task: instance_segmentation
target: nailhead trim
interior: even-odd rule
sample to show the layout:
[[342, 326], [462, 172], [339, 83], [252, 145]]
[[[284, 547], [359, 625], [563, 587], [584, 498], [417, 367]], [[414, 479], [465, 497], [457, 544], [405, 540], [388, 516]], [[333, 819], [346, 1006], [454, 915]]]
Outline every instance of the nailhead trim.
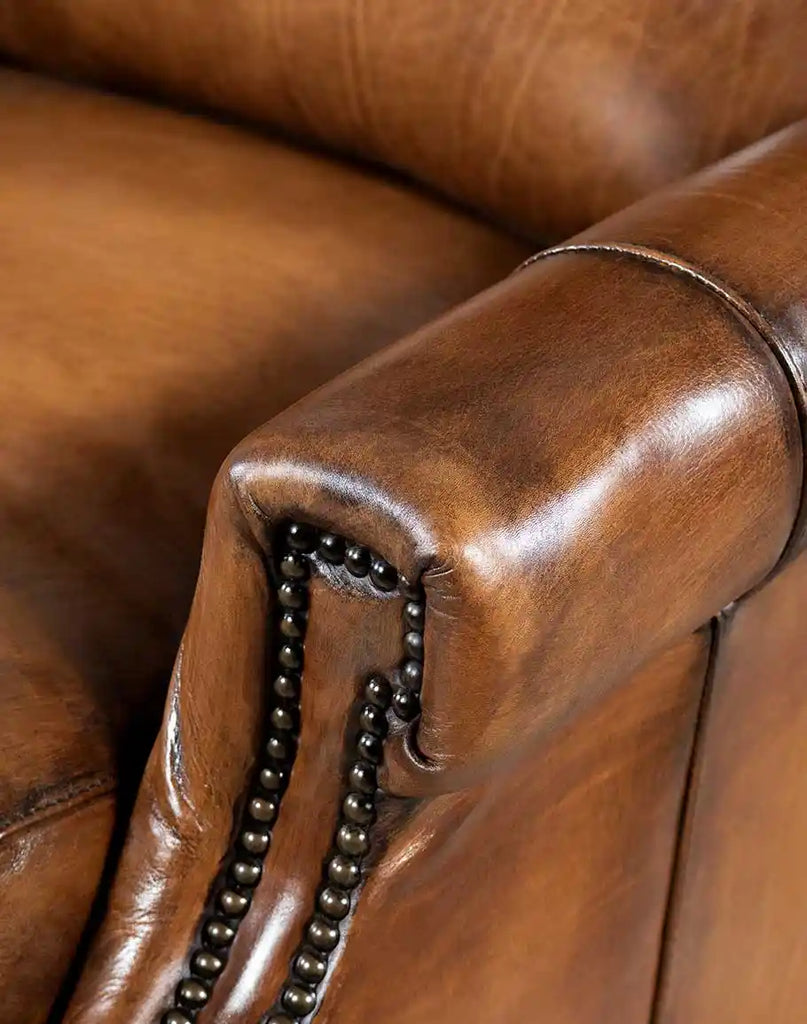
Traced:
[[[407, 594], [402, 626], [404, 658], [396, 685], [378, 672], [368, 678], [356, 706], [358, 730], [354, 740], [356, 757], [348, 769], [341, 812], [330, 851], [323, 865], [323, 878], [314, 909], [275, 1004], [263, 1017], [260, 1024], [297, 1024], [315, 1014], [320, 1002], [319, 987], [327, 977], [329, 956], [340, 944], [340, 925], [355, 908], [371, 848], [371, 832], [383, 794], [377, 784], [377, 768], [383, 760], [383, 744], [389, 730], [389, 715], [393, 713], [407, 723], [419, 714], [419, 692], [422, 673], [424, 604], [420, 588]], [[349, 573], [358, 578], [368, 577], [372, 587], [385, 594], [393, 591], [403, 583], [394, 567], [363, 547], [332, 534], [321, 535], [317, 555], [334, 566], [344, 563]]]
[[411, 588], [391, 564], [361, 545], [303, 522], [291, 522], [281, 532], [274, 568], [277, 603], [275, 618], [276, 647], [272, 659], [273, 674], [263, 755], [246, 799], [237, 840], [214, 887], [213, 905], [202, 920], [199, 943], [191, 952], [188, 975], [179, 982], [172, 1007], [161, 1017], [161, 1024], [193, 1024], [197, 1012], [207, 1004], [217, 980], [226, 967], [227, 953], [250, 906], [252, 895], [261, 878], [274, 827], [294, 763], [298, 739], [309, 583], [314, 560], [345, 569], [354, 577], [366, 580], [377, 591], [386, 595], [400, 588], [406, 598], [402, 627], [404, 657], [395, 681], [375, 672], [366, 681], [356, 706], [357, 734], [354, 739], [356, 756], [347, 772], [341, 811], [311, 917], [275, 1004], [261, 1019], [261, 1024], [300, 1024], [315, 1014], [320, 1002], [320, 987], [328, 975], [329, 957], [338, 947], [341, 936], [339, 925], [354, 911], [372, 844], [371, 833], [382, 791], [378, 788], [376, 772], [383, 759], [383, 747], [392, 716], [411, 723], [420, 713], [425, 605], [420, 587]]

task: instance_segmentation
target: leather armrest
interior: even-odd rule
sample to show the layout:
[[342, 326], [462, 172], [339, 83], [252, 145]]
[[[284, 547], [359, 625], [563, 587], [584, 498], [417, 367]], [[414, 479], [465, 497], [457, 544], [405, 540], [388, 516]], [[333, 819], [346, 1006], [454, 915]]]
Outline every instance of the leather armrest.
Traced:
[[231, 458], [225, 477], [254, 521], [300, 518], [360, 540], [425, 587], [426, 617], [422, 718], [403, 738], [390, 742], [385, 785], [393, 792], [412, 794], [454, 788], [560, 723], [670, 641], [697, 627], [759, 583], [804, 544], [803, 443], [807, 349], [807, 130], [799, 125], [673, 189], [657, 195], [540, 258], [504, 282], [300, 402], [242, 443]]
[[[267, 665], [266, 618], [279, 616], [277, 568], [289, 521], [313, 525], [381, 557], [373, 573], [355, 575], [314, 555], [305, 650], [300, 747], [271, 862], [231, 950], [229, 978], [248, 977], [247, 964], [260, 962], [249, 1003], [267, 1010], [278, 992], [313, 898], [356, 725], [350, 706], [371, 671], [420, 682], [418, 638], [401, 640], [400, 608], [408, 596], [425, 608], [420, 718], [391, 727], [378, 776], [383, 791], [416, 797], [465, 786], [543, 738], [650, 657], [759, 584], [803, 545], [804, 299], [807, 295], [807, 131], [800, 126], [546, 254], [491, 290], [307, 397], [246, 439], [223, 467], [213, 491], [199, 584], [171, 687], [163, 729], [149, 765], [109, 913], [67, 1024], [144, 1022], [163, 1012], [218, 892], [213, 881], [229, 850], [262, 733]], [[225, 1019], [245, 992], [235, 983], [215, 989], [205, 1019]], [[384, 830], [388, 835], [409, 801], [388, 801]]]

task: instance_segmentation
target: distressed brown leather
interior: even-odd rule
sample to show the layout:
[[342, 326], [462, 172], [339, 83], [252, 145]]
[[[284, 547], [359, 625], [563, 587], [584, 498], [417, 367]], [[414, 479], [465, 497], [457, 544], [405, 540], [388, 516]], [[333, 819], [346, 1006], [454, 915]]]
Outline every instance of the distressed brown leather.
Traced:
[[[807, 14], [788, 0], [717, 5], [659, 0], [641, 11], [626, 1], [409, 3], [12, 0], [0, 6], [0, 52], [11, 61], [82, 80], [79, 88], [0, 70], [0, 418], [13, 442], [0, 455], [0, 656], [0, 999], [6, 1024], [84, 1024], [156, 1024], [184, 973], [254, 765], [264, 707], [273, 527], [296, 517], [362, 541], [426, 587], [427, 615], [423, 717], [386, 742], [381, 813], [370, 871], [322, 992], [320, 1022], [557, 1020], [561, 1024], [801, 1024], [799, 685], [805, 538], [807, 128], [770, 132], [807, 115]], [[200, 1024], [255, 1024], [275, 1001], [314, 899], [334, 825], [359, 688], [369, 670], [398, 671], [402, 593], [382, 599], [336, 573], [313, 579], [298, 758], [262, 882]], [[397, 170], [555, 247], [467, 305], [439, 314], [503, 276], [524, 254], [518, 243], [404, 184], [247, 130], [91, 92], [104, 85], [231, 116]], [[137, 779], [190, 592], [206, 492], [229, 445], [266, 419], [225, 461], [212, 492], [200, 579], [115, 883], [90, 955], [73, 958], [105, 863], [117, 798]], [[763, 137], [761, 144], [690, 178], [694, 170]], [[293, 406], [292, 402], [358, 361], [359, 365]]]
[[[362, 541], [426, 587], [423, 717], [405, 740], [390, 738], [382, 785], [393, 799], [414, 798], [411, 823], [388, 825], [384, 853], [363, 896], [321, 1012], [325, 1020], [359, 1019], [378, 1005], [392, 1022], [412, 1009], [477, 1021], [547, 1002], [558, 1020], [647, 1020], [653, 998], [655, 954], [637, 964], [638, 935], [661, 937], [678, 802], [683, 798], [684, 749], [672, 790], [636, 798], [631, 784], [622, 842], [632, 842], [656, 796], [664, 805], [670, 842], [627, 919], [618, 880], [606, 911], [593, 910], [585, 889], [576, 920], [556, 943], [536, 938], [544, 975], [519, 973], [511, 960], [537, 925], [535, 907], [511, 897], [512, 925], [469, 924], [462, 914], [461, 884], [498, 891], [485, 828], [462, 838], [462, 807], [484, 822], [485, 793], [503, 794], [490, 830], [508, 834], [514, 847], [500, 858], [505, 877], [567, 868], [565, 899], [571, 899], [575, 818], [561, 818], [558, 851], [517, 867], [533, 850], [541, 797], [506, 797], [542, 774], [564, 736], [590, 778], [611, 774], [606, 748], [595, 745], [586, 761], [585, 721], [626, 692], [627, 681], [669, 651], [672, 679], [683, 685], [686, 635], [762, 582], [780, 562], [799, 512], [804, 464], [799, 421], [789, 378], [758, 327], [725, 297], [664, 266], [612, 252], [558, 253], [537, 262], [403, 341], [377, 354], [279, 415], [236, 448], [218, 478], [209, 520], [203, 567], [161, 734], [147, 772], [107, 921], [67, 1019], [70, 1024], [151, 1020], [169, 1001], [230, 833], [232, 807], [245, 785], [261, 721], [263, 665], [260, 655], [271, 525], [295, 516]], [[270, 1008], [299, 927], [298, 875], [286, 861], [289, 838], [266, 862], [272, 881], [200, 1021], [244, 1024]], [[341, 612], [338, 600], [320, 598], [320, 621], [306, 648], [313, 653], [312, 702], [331, 693], [335, 734], [343, 735], [344, 700], [367, 667], [388, 663], [389, 626]], [[615, 987], [605, 1015], [599, 1002], [562, 994], [566, 956], [586, 974], [613, 963], [613, 928], [634, 937], [621, 952], [636, 966], [630, 985]], [[445, 932], [449, 949], [466, 949], [429, 990], [400, 1001], [414, 988], [423, 933]], [[358, 651], [327, 673], [317, 644], [346, 628]], [[399, 945], [406, 951], [400, 987], [389, 984], [386, 960], [371, 961], [368, 952]], [[419, 815], [445, 820], [444, 842], [422, 851]], [[469, 989], [477, 957], [489, 961], [489, 1003]], [[316, 863], [308, 843], [326, 853], [321, 824], [297, 848], [303, 864]], [[412, 861], [405, 901], [396, 887], [410, 848]], [[677, 742], [694, 728], [698, 702], [691, 701]], [[332, 823], [328, 792], [311, 804]], [[448, 866], [455, 845], [468, 871]], [[300, 807], [288, 813], [296, 825], [311, 814]], [[279, 909], [277, 887], [290, 894], [288, 908]], [[593, 847], [607, 858], [613, 835]], [[763, 251], [775, 259], [778, 243], [772, 236]], [[703, 646], [694, 677], [704, 682]], [[792, 224], [763, 225], [787, 236]], [[220, 707], [222, 678], [232, 702]], [[182, 842], [160, 840], [163, 826]], [[187, 788], [177, 801], [177, 776]]]
[[[537, 1004], [562, 1024], [594, 1024], [617, 1012], [626, 1024], [644, 1022], [651, 1002], [681, 797], [710, 646], [708, 631], [685, 639], [654, 659], [600, 706], [558, 733], [539, 755], [523, 757], [496, 778], [456, 794], [411, 801], [388, 800], [382, 825], [385, 851], [373, 869], [318, 1018], [330, 1022], [373, 1017], [399, 1024], [418, 1012], [460, 1020], [530, 1013]], [[264, 573], [252, 541], [230, 525], [234, 510], [218, 503], [212, 510], [199, 589], [175, 673], [165, 729], [149, 765], [141, 803], [124, 866], [112, 895], [112, 908], [66, 1022], [152, 1022], [169, 1003], [205, 903], [206, 885], [228, 845], [232, 804], [242, 793], [262, 700], [262, 665], [252, 646], [228, 643], [234, 614], [253, 643], [263, 635], [264, 603], [259, 599]], [[229, 964], [198, 1024], [256, 1021], [275, 999], [310, 906], [335, 816], [346, 712], [367, 669], [395, 663], [400, 641], [400, 602], [370, 602], [317, 580], [311, 606], [301, 751], [255, 903], [237, 935]], [[169, 852], [162, 829], [179, 838], [172, 860], [146, 884], [140, 873], [144, 845]], [[199, 742], [201, 688], [215, 701], [223, 678], [229, 679], [227, 713], [204, 714], [205, 742]], [[180, 771], [166, 772], [168, 748], [194, 750]], [[617, 949], [603, 958], [614, 933], [622, 937]], [[233, 603], [233, 588], [243, 590], [245, 601]], [[204, 829], [192, 812], [203, 806]]]
[[100, 878], [112, 823], [110, 794], [122, 779], [126, 791], [135, 788], [159, 721], [159, 709], [193, 588], [207, 497], [219, 461], [246, 431], [347, 365], [505, 274], [526, 254], [522, 246], [439, 203], [373, 175], [206, 121], [5, 70], [0, 73], [0, 515], [0, 1001], [4, 1024], [34, 1024], [44, 1018], [74, 953]]
[[[643, 264], [571, 254], [540, 262], [343, 376], [247, 439], [230, 457], [229, 474], [247, 509], [253, 504], [274, 520], [303, 511], [312, 521], [360, 538], [426, 587], [427, 614], [423, 715], [412, 749], [399, 751], [387, 783], [394, 792], [413, 794], [464, 785], [521, 744], [539, 739], [662, 646], [697, 626], [762, 580], [781, 557], [799, 508], [803, 450], [787, 380], [765, 342], [725, 304], [675, 275]], [[363, 502], [353, 500], [357, 476], [362, 482]]]
[[[803, 437], [807, 438], [807, 319], [804, 308], [807, 291], [807, 232], [804, 221], [807, 161], [807, 123], [801, 122], [709, 169], [640, 202], [617, 217], [609, 219], [567, 242], [564, 249], [592, 246], [610, 247], [634, 258], [659, 264], [721, 297], [755, 327], [777, 357], [790, 386]], [[788, 543], [787, 557], [799, 553], [807, 542], [807, 490], [803, 491], [799, 516]]]
[[[478, 787], [420, 802], [406, 827], [396, 833], [384, 860], [371, 875], [318, 1019], [331, 1024], [377, 1018], [391, 1024], [404, 1024], [414, 1017], [442, 1017], [449, 1021], [550, 1020], [562, 1024], [645, 1024], [650, 1016], [680, 801], [709, 649], [708, 636], [702, 633], [686, 638], [646, 664], [609, 697], [552, 736], [538, 757], [529, 754]], [[374, 984], [368, 977], [372, 964], [396, 965]], [[214, 1019], [233, 1022], [245, 1019], [234, 1014]]]
[[660, 0], [640, 5], [631, 0], [350, 0], [44, 0], [6, 0], [0, 7], [0, 50], [37, 66], [231, 113], [398, 168], [517, 227], [550, 240], [560, 240], [669, 181], [675, 180], [807, 114], [807, 7], [791, 0], [746, 0], [742, 3]]
[[[231, 490], [218, 492], [211, 506], [197, 597], [177, 659], [163, 729], [148, 765], [125, 856], [113, 893], [110, 911], [66, 1021], [84, 1022], [151, 1021], [159, 1019], [183, 973], [213, 877], [230, 844], [234, 806], [244, 791], [259, 743], [265, 692], [264, 642], [267, 610], [266, 573], [260, 547], [247, 528]], [[395, 663], [400, 643], [400, 602], [373, 602], [320, 584], [312, 594], [302, 729], [306, 733], [264, 872], [264, 883], [232, 950], [227, 987], [216, 990], [230, 1006], [221, 1019], [213, 1004], [211, 1019], [254, 1020], [272, 1002], [272, 992], [260, 1006], [263, 989], [279, 987], [310, 907], [338, 807], [346, 718], [357, 688], [370, 670]]]
[[807, 981], [802, 956], [807, 883], [802, 869], [807, 853], [807, 792], [804, 736], [807, 729], [807, 668], [805, 664], [805, 608], [807, 604], [807, 562], [803, 556], [773, 583], [741, 604], [723, 623], [715, 673], [698, 750], [675, 893], [658, 1020], [662, 1024], [763, 1022], [794, 1024], [802, 1019], [807, 999]]
[[[82, 791], [66, 782], [46, 806], [41, 804], [12, 821], [7, 815], [0, 825], [0, 896], [3, 914], [0, 926], [0, 993], [5, 1020], [26, 1024], [44, 1019], [73, 961], [101, 875], [114, 816], [114, 801], [108, 785], [100, 781]], [[45, 732], [33, 706], [29, 708], [28, 721], [20, 724], [22, 736]]]

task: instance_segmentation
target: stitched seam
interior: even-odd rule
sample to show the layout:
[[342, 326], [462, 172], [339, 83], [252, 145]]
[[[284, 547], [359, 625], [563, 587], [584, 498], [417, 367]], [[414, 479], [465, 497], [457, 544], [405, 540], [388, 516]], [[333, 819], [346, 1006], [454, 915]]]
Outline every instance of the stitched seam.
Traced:
[[[3, 817], [0, 821], [0, 842], [21, 831], [37, 825], [41, 822], [71, 809], [78, 808], [91, 801], [113, 793], [115, 789], [115, 780], [110, 774], [88, 778], [80, 776], [66, 784], [62, 783], [49, 789], [34, 806]], [[65, 786], [71, 787], [65, 792]]]
[[[807, 456], [807, 388], [789, 350], [780, 340], [775, 327], [762, 312], [746, 299], [717, 278], [683, 258], [673, 254], [631, 243], [605, 242], [601, 243], [576, 243], [553, 247], [532, 255], [513, 272], [518, 273], [546, 257], [568, 253], [600, 253], [624, 255], [668, 270], [695, 283], [730, 306], [762, 340], [776, 360], [786, 379], [799, 427], [802, 453], [802, 468]], [[752, 590], [756, 589], [770, 580], [795, 556], [807, 518], [807, 474], [803, 467], [799, 505], [790, 534], [775, 565]]]

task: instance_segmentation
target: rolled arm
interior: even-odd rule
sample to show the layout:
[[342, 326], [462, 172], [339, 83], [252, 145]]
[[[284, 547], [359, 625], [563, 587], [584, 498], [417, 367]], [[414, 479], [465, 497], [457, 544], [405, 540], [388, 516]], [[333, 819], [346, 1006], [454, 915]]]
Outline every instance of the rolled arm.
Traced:
[[228, 471], [236, 491], [270, 520], [294, 515], [360, 539], [426, 588], [426, 620], [422, 715], [405, 736], [390, 743], [386, 783], [393, 792], [422, 794], [461, 786], [562, 722], [660, 649], [760, 584], [805, 545], [804, 459], [805, 383], [807, 376], [807, 129], [798, 125], [684, 184], [660, 194], [540, 257], [498, 286], [312, 395], [251, 436], [233, 454]]
[[[299, 569], [308, 607], [300, 748], [279, 818], [287, 829], [232, 946], [230, 971], [261, 953], [254, 1003], [269, 1012], [312, 906], [328, 841], [343, 821], [337, 809], [352, 743], [367, 733], [365, 684], [377, 671], [414, 702], [397, 717], [390, 711], [383, 757], [357, 749], [378, 767], [378, 784], [388, 795], [422, 797], [471, 785], [546, 737], [642, 664], [763, 581], [803, 545], [803, 441], [807, 274], [807, 131], [798, 126], [722, 166], [637, 206], [532, 263], [499, 285], [299, 402], [240, 444], [220, 473], [213, 493], [199, 585], [173, 679], [162, 733], [151, 759], [109, 912], [68, 1022], [149, 1022], [164, 1009], [221, 891], [254, 770], [262, 723], [274, 708], [264, 682], [276, 670], [283, 630], [267, 645], [266, 620], [275, 626], [290, 609], [283, 587]], [[233, 982], [212, 992], [209, 1019], [231, 1019], [241, 990]], [[409, 802], [388, 802], [382, 833], [390, 836]], [[304, 564], [294, 569], [294, 547], [288, 524], [296, 524]]]

